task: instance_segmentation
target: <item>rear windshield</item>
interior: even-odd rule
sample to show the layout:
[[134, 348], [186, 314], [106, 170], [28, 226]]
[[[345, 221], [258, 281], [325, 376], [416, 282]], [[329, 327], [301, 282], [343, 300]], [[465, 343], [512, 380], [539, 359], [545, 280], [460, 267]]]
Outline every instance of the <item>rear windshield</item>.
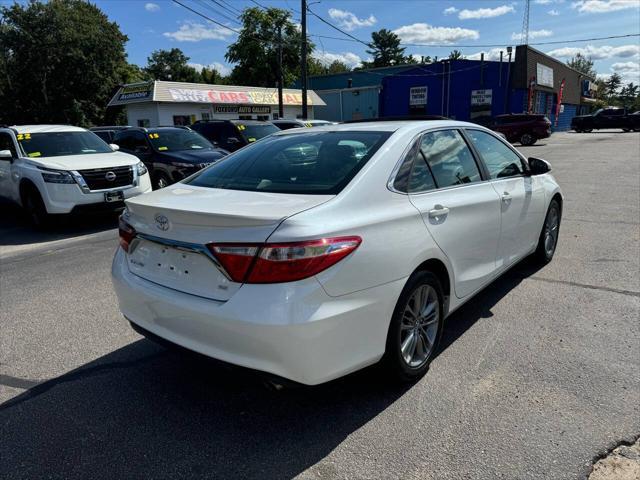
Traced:
[[49, 157], [71, 155], [78, 155], [114, 152], [107, 143], [93, 133], [88, 131], [78, 131], [74, 132], [28, 133], [16, 135], [26, 155], [32, 158], [43, 157]]
[[279, 193], [312, 194], [336, 194], [341, 191], [388, 138], [392, 132], [313, 132], [306, 131], [302, 133], [270, 137], [244, 148], [188, 179], [186, 183], [196, 186], [225, 189]]
[[245, 124], [237, 123], [236, 127], [240, 133], [248, 143], [254, 142], [271, 134], [280, 131], [280, 129], [274, 125], [269, 123], [261, 124]]
[[183, 129], [161, 129], [163, 130], [151, 131], [147, 134], [155, 151], [168, 151], [203, 150], [209, 150], [213, 148], [213, 145], [201, 135], [195, 131]]

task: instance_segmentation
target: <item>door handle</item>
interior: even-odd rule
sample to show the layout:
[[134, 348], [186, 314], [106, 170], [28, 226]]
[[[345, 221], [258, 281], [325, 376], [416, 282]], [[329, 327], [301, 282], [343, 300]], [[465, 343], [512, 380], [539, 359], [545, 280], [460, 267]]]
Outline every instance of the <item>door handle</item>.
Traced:
[[446, 215], [449, 213], [450, 209], [439, 204], [436, 204], [433, 209], [429, 210], [428, 214], [430, 218], [433, 218], [441, 216]]
[[501, 198], [502, 202], [506, 203], [510, 202], [512, 198], [510, 194], [507, 192], [503, 192], [502, 196]]

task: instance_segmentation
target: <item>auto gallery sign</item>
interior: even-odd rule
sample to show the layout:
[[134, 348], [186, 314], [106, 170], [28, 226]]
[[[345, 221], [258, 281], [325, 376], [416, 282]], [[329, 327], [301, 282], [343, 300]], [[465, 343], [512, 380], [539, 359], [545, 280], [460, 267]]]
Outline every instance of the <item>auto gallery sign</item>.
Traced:
[[[176, 88], [174, 89], [168, 89], [173, 100], [179, 102], [207, 103], [222, 104], [235, 104], [278, 105], [278, 97], [276, 92], [246, 91], [211, 90], [189, 89]], [[283, 103], [286, 105], [302, 105], [302, 95], [297, 93], [283, 93]], [[310, 97], [307, 104], [312, 104]]]
[[216, 105], [214, 108], [214, 112], [217, 113], [242, 114], [267, 114], [271, 113], [271, 107], [267, 105]]

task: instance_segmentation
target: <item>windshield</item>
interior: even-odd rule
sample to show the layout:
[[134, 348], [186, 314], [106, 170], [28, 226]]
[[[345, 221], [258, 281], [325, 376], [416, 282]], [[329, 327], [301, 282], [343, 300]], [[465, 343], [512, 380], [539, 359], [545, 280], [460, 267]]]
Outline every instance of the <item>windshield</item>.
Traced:
[[249, 143], [254, 142], [271, 134], [280, 131], [280, 129], [274, 125], [265, 123], [266, 124], [236, 124], [236, 127], [245, 140]]
[[213, 145], [197, 132], [191, 130], [181, 129], [161, 129], [163, 130], [153, 131], [148, 133], [149, 140], [154, 150], [162, 152], [171, 151], [200, 150], [207, 149], [213, 149]]
[[17, 135], [17, 138], [21, 145], [27, 156], [32, 158], [41, 157], [50, 157], [70, 155], [79, 155], [99, 153], [112, 153], [113, 151], [110, 146], [92, 132], [84, 131], [71, 132], [27, 133]]
[[279, 193], [312, 194], [336, 194], [341, 191], [388, 138], [392, 132], [360, 131], [356, 132], [342, 131], [340, 132], [322, 132], [272, 136], [245, 148], [229, 156], [186, 181], [186, 183], [196, 186], [225, 189]]

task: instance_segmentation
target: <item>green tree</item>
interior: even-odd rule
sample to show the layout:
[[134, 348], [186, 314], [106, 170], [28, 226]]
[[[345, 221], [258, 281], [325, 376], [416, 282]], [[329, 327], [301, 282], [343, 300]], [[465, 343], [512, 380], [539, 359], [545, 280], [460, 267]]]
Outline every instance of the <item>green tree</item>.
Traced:
[[327, 73], [332, 74], [342, 73], [351, 71], [351, 69], [344, 63], [338, 60], [334, 60], [327, 68]]
[[84, 126], [101, 123], [105, 119], [106, 105], [115, 89], [128, 73], [125, 50], [126, 37], [120, 30], [117, 24], [109, 20], [98, 7], [83, 0], [51, 0], [45, 3], [38, 1], [21, 4], [15, 3], [0, 9], [0, 123], [65, 123]]
[[463, 59], [465, 58], [462, 53], [462, 52], [456, 49], [452, 50], [449, 55], [449, 60], [456, 60]]
[[189, 58], [179, 48], [173, 48], [170, 50], [155, 50], [147, 60], [147, 65], [144, 69], [145, 73], [151, 78], [155, 80], [198, 83], [202, 81], [201, 74], [193, 67], [188, 65]]
[[639, 95], [639, 86], [634, 84], [635, 83], [631, 82], [621, 88], [619, 98], [622, 105], [632, 110], [635, 110], [638, 103]]
[[[230, 44], [225, 55], [226, 60], [235, 64], [230, 76], [231, 82], [238, 85], [248, 85], [264, 87], [276, 87], [278, 78], [278, 26], [282, 30], [282, 64], [284, 85], [291, 85], [300, 75], [300, 55], [302, 36], [296, 25], [292, 22], [290, 12], [279, 8], [268, 8], [264, 10], [254, 7], [245, 9], [240, 17], [242, 28], [235, 42]], [[314, 49], [314, 44], [307, 40], [309, 59]]]
[[565, 63], [569, 66], [569, 67], [582, 73], [590, 78], [595, 79], [597, 75], [597, 73], [594, 67], [594, 62], [591, 57], [587, 57], [581, 54], [582, 53], [578, 53]]
[[617, 99], [619, 89], [622, 83], [621, 76], [617, 73], [613, 73], [605, 82], [605, 90], [607, 99], [610, 103], [614, 103]]
[[372, 33], [372, 41], [369, 45], [369, 49], [365, 51], [374, 58], [372, 62], [363, 62], [364, 68], [373, 68], [390, 66], [408, 63], [416, 63], [412, 56], [405, 56], [405, 48], [400, 46], [400, 38], [394, 33], [386, 29], [382, 29]]

